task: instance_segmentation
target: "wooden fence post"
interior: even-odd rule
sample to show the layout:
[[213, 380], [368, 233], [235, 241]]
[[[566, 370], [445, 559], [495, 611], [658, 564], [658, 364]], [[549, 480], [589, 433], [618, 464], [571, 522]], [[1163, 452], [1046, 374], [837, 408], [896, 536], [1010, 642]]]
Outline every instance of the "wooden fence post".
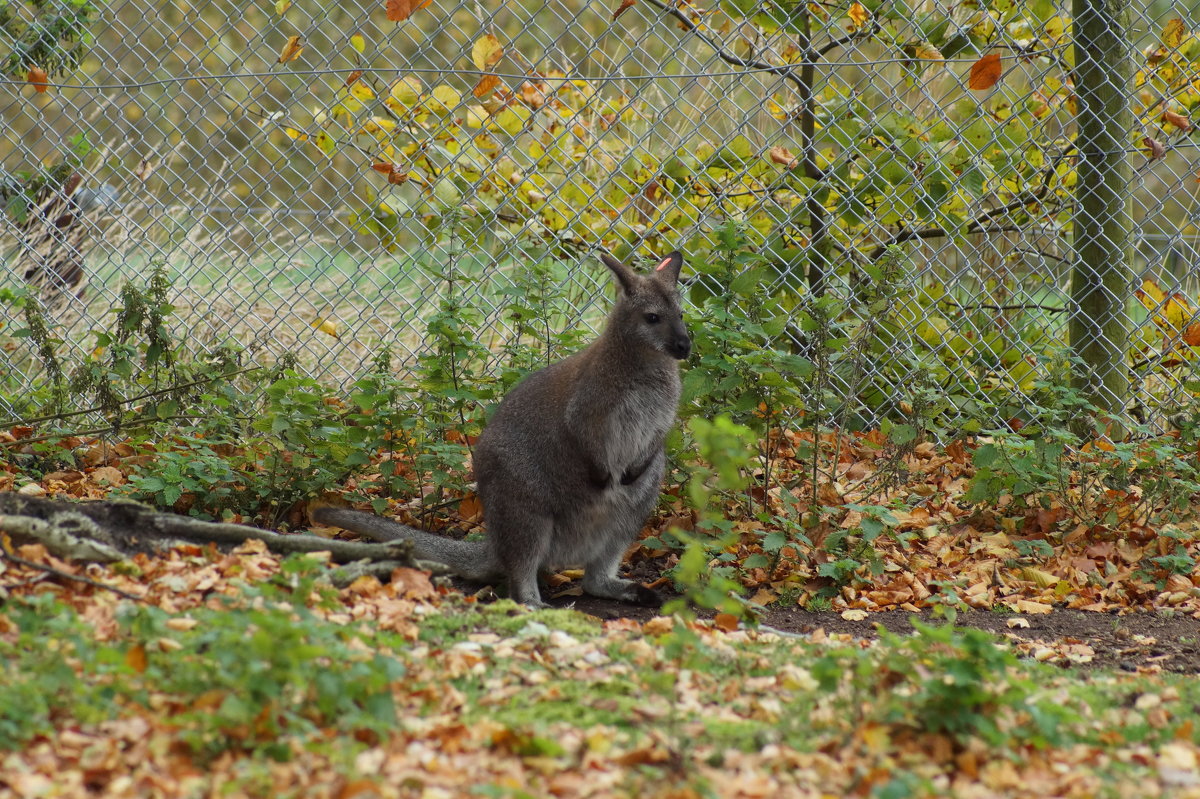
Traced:
[[1082, 363], [1074, 382], [1097, 407], [1114, 416], [1122, 412], [1129, 395], [1129, 372], [1126, 362], [1129, 340], [1126, 303], [1131, 295], [1130, 167], [1126, 151], [1132, 119], [1130, 105], [1132, 67], [1127, 19], [1128, 3], [1117, 0], [1073, 0], [1073, 9], [1078, 168], [1074, 222], [1074, 259], [1071, 290], [1074, 310], [1069, 325], [1072, 352]]

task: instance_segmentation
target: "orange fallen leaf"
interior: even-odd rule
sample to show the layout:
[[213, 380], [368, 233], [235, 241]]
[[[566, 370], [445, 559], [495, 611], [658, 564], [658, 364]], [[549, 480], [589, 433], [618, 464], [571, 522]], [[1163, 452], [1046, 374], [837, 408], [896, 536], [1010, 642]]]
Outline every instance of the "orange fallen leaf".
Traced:
[[799, 164], [799, 160], [786, 148], [781, 146], [771, 147], [768, 153], [769, 159], [774, 163], [782, 165], [789, 169], [795, 169]]
[[630, 8], [636, 5], [637, 0], [623, 0], [614, 12], [611, 19], [614, 21]]
[[148, 664], [147, 654], [144, 646], [140, 643], [132, 646], [125, 654], [125, 661], [127, 665], [139, 674], [146, 671]]
[[495, 89], [501, 82], [499, 76], [488, 74], [482, 76], [472, 90], [473, 95], [478, 98], [483, 98], [493, 93]]
[[387, 0], [386, 5], [386, 15], [388, 20], [397, 22], [406, 20], [414, 12], [430, 5], [433, 0]]
[[1187, 132], [1191, 130], [1193, 126], [1188, 118], [1175, 112], [1169, 110], [1165, 110], [1162, 115], [1162, 120], [1172, 125], [1182, 131]]
[[34, 88], [36, 93], [43, 93], [47, 92], [49, 87], [47, 74], [45, 70], [36, 66], [31, 66], [27, 73], [27, 80]]
[[1147, 147], [1149, 151], [1148, 156], [1150, 160], [1157, 160], [1162, 159], [1165, 155], [1166, 149], [1164, 145], [1157, 140], [1150, 137], [1146, 137], [1142, 139], [1142, 144]]
[[972, 65], [969, 76], [968, 83], [969, 88], [973, 90], [984, 90], [992, 88], [1000, 79], [1002, 74], [1002, 63], [1000, 54], [992, 52], [985, 55]]
[[714, 616], [713, 622], [716, 627], [726, 632], [731, 632], [737, 629], [739, 624], [738, 618], [732, 614], [728, 613], [719, 613]]
[[363, 70], [354, 70], [349, 73], [345, 81], [344, 85], [349, 87], [359, 80], [363, 73]]
[[408, 173], [395, 164], [385, 163], [377, 163], [372, 165], [372, 169], [387, 176], [389, 184], [401, 184], [407, 181], [408, 177]]
[[470, 494], [462, 499], [459, 504], [459, 514], [462, 519], [469, 521], [478, 521], [482, 516], [482, 504], [477, 494]]
[[300, 56], [304, 48], [303, 37], [298, 35], [290, 36], [281, 50], [276, 63], [285, 64], [295, 60]]

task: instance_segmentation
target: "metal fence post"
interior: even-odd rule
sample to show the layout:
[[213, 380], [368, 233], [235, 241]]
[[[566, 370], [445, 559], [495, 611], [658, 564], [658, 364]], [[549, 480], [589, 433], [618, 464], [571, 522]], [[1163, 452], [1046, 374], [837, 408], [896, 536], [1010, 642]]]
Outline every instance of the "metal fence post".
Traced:
[[1075, 383], [1097, 407], [1112, 415], [1123, 411], [1129, 392], [1129, 374], [1125, 363], [1129, 334], [1125, 304], [1131, 291], [1130, 168], [1126, 152], [1126, 139], [1131, 123], [1130, 99], [1131, 73], [1126, 5], [1119, 0], [1073, 0], [1075, 72], [1078, 135], [1076, 145], [1079, 158], [1074, 227], [1074, 260], [1071, 289], [1073, 310], [1069, 332], [1072, 351], [1084, 367], [1076, 374]]

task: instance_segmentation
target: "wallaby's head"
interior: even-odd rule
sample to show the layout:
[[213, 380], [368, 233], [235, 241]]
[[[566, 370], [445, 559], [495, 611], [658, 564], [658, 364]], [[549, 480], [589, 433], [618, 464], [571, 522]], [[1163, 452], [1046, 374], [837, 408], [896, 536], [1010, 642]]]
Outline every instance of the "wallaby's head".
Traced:
[[682, 319], [681, 303], [677, 285], [683, 259], [681, 253], [676, 251], [662, 258], [651, 275], [643, 276], [605, 253], [600, 257], [614, 275], [620, 288], [620, 294], [609, 318], [609, 334], [619, 336], [622, 341], [668, 355], [681, 360], [689, 355], [691, 348], [690, 337]]

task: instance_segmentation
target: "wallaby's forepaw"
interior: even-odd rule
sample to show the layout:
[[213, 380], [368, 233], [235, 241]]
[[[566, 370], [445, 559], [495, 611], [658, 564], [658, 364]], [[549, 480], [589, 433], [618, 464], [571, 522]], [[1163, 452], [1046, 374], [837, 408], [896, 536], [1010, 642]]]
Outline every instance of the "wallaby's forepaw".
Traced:
[[632, 601], [641, 606], [647, 607], [660, 608], [663, 604], [663, 600], [661, 596], [658, 592], [638, 583], [635, 587], [635, 597]]

